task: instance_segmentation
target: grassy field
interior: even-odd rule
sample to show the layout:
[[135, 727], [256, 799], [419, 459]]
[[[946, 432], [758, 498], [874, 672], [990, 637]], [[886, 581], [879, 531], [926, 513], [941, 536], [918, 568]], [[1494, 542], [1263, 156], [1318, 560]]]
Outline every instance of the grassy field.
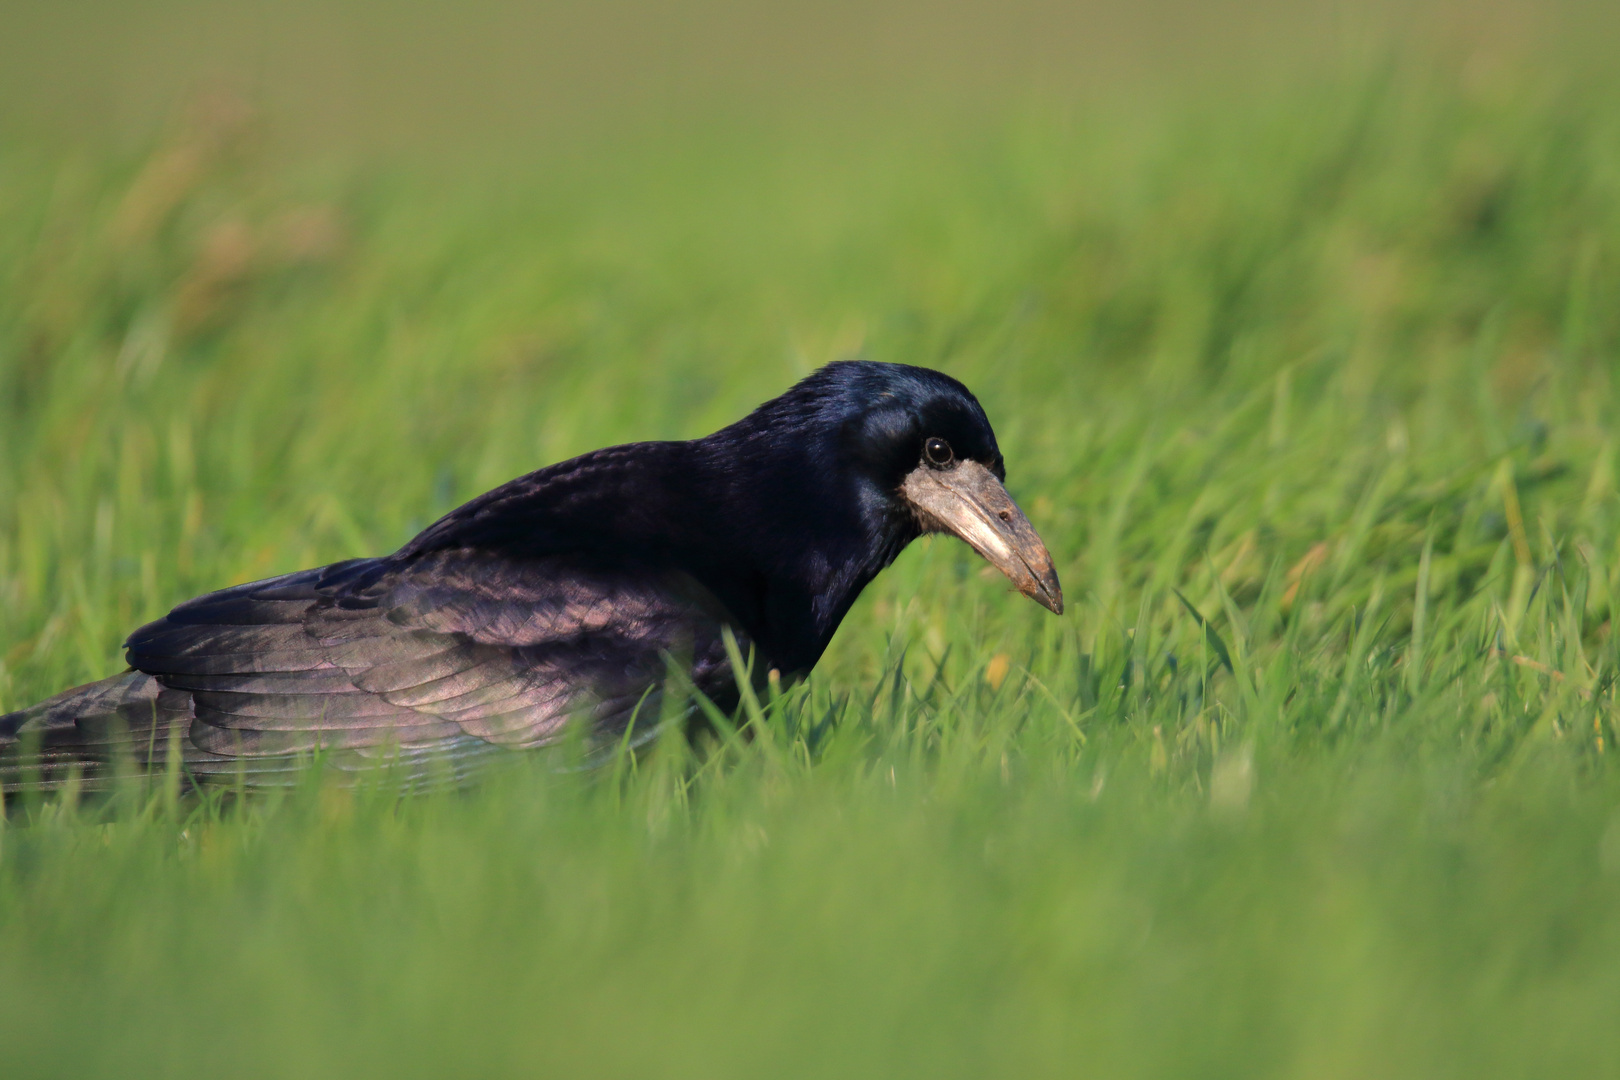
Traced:
[[1346, 1077], [1613, 1076], [1620, 1067], [1620, 776], [1615, 767], [1620, 559], [1616, 360], [1620, 345], [1620, 119], [1613, 82], [1407, 56], [1225, 94], [841, 120], [728, 121], [568, 143], [544, 159], [456, 168], [280, 159], [272, 126], [229, 96], [203, 97], [160, 138], [131, 151], [0, 143], [0, 710], [119, 669], [122, 635], [196, 592], [398, 545], [446, 508], [516, 474], [605, 443], [706, 434], [823, 362], [854, 355], [942, 367], [977, 391], [1002, 439], [1011, 487], [1056, 556], [1071, 608], [1059, 619], [1018, 597], [956, 541], [920, 541], [863, 596], [808, 685], [769, 703], [747, 744], [663, 742], [653, 754], [584, 776], [527, 759], [476, 793], [398, 800], [383, 779], [355, 793], [320, 784], [246, 804], [131, 789], [110, 803], [16, 799], [0, 830], [0, 1072], [7, 1076], [987, 1076]]

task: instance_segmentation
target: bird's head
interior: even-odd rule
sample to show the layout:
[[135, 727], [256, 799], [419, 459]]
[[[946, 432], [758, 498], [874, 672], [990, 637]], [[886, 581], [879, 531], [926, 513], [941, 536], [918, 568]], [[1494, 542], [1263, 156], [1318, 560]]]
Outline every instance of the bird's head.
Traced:
[[1005, 467], [993, 429], [977, 399], [958, 381], [934, 370], [898, 364], [853, 361], [828, 364], [754, 415], [774, 432], [789, 426], [801, 432], [815, 432], [813, 455], [821, 461], [837, 460], [840, 480], [856, 484], [855, 501], [863, 518], [892, 533], [900, 546], [921, 533], [945, 532], [959, 537], [1010, 579], [1020, 592], [1058, 614], [1064, 610], [1060, 584], [1047, 548], [1004, 487]]

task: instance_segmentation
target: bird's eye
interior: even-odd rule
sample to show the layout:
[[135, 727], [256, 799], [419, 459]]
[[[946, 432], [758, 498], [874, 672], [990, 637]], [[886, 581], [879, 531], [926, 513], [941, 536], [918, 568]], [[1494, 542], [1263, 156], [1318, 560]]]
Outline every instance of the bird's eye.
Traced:
[[926, 440], [924, 448], [925, 456], [930, 463], [936, 466], [945, 466], [950, 464], [953, 459], [953, 452], [951, 446], [946, 440], [936, 437], [931, 437]]

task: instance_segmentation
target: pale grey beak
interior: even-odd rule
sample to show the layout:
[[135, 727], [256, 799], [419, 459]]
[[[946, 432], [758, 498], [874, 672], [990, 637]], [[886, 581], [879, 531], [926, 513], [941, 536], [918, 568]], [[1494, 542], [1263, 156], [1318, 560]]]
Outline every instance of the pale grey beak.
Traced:
[[903, 480], [900, 493], [910, 502], [926, 532], [945, 531], [962, 539], [1013, 582], [1019, 591], [1059, 615], [1063, 610], [1061, 587], [1047, 548], [995, 475], [988, 468], [974, 461], [961, 461], [941, 469], [923, 463]]

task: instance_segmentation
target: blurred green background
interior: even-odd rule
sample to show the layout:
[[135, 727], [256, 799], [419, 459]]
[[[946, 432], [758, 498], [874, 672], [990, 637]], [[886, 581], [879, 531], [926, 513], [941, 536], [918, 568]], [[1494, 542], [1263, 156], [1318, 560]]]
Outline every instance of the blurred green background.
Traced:
[[0, 1074], [159, 1075], [1612, 1076], [1620, 1064], [1620, 806], [1612, 613], [1620, 558], [1615, 366], [1620, 330], [1620, 91], [1615, 14], [1602, 4], [880, 4], [122, 3], [86, 0], [0, 11], [0, 710], [118, 670], [123, 635], [198, 591], [396, 546], [451, 506], [521, 472], [611, 442], [704, 435], [828, 360], [857, 356], [944, 368], [979, 394], [1003, 442], [1011, 488], [1054, 552], [1071, 607], [1059, 620], [1020, 598], [954, 540], [919, 541], [865, 593], [807, 685], [767, 704], [751, 742], [684, 742], [581, 776], [529, 758], [474, 793], [398, 799], [384, 776], [351, 793], [321, 783], [249, 802], [136, 785], [109, 800], [13, 797], [0, 832]]

